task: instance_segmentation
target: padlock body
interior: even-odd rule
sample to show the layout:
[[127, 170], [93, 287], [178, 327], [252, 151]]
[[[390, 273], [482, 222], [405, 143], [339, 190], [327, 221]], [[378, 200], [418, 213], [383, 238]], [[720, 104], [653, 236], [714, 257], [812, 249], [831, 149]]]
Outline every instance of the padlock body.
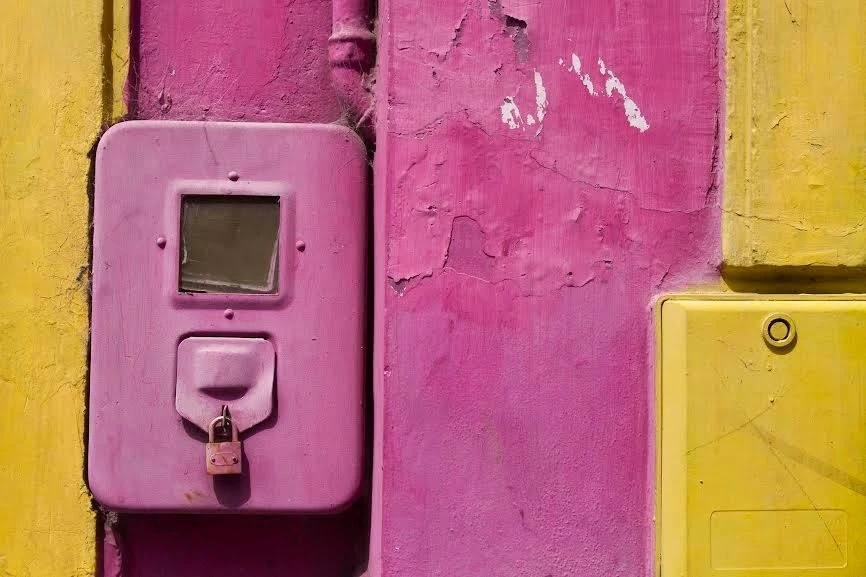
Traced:
[[243, 472], [242, 463], [242, 445], [240, 441], [228, 441], [226, 442], [208, 442], [206, 445], [206, 469], [208, 474], [215, 475], [240, 474]]

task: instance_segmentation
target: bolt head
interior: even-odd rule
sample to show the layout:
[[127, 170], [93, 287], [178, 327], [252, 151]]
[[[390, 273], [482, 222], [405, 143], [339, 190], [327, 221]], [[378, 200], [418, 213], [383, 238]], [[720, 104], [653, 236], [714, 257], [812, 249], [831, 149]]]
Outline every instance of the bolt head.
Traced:
[[772, 347], [778, 349], [782, 349], [792, 344], [796, 336], [796, 329], [794, 321], [790, 315], [783, 313], [774, 313], [764, 319], [762, 330], [763, 337], [766, 343]]

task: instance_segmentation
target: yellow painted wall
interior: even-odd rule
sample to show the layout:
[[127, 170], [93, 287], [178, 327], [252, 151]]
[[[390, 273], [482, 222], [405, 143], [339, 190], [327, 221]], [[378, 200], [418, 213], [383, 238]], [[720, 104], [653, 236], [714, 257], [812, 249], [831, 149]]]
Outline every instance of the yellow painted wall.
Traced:
[[[91, 0], [6, 0], [0, 8], [0, 252], [0, 498], [0, 574], [17, 576], [92, 575], [95, 567], [95, 517], [84, 482], [84, 400], [87, 343], [88, 231], [87, 176], [90, 164], [88, 154], [105, 120], [122, 112], [115, 78], [122, 78], [124, 72], [109, 64], [115, 51], [121, 69], [125, 64], [127, 22], [122, 9]], [[109, 45], [115, 25], [119, 30], [117, 45]], [[103, 7], [113, 14], [105, 21]]]
[[112, 10], [110, 20], [105, 15], [104, 30], [111, 36], [105, 39], [105, 46], [109, 51], [110, 61], [105, 64], [111, 67], [111, 74], [107, 81], [111, 83], [105, 87], [107, 92], [111, 97], [111, 105], [106, 107], [105, 111], [109, 120], [116, 120], [125, 115], [127, 111], [124, 95], [124, 89], [129, 67], [130, 52], [129, 47], [130, 38], [129, 21], [130, 0], [114, 0], [110, 2]]
[[727, 11], [727, 127], [725, 206], [723, 248], [725, 263], [730, 267], [813, 267], [808, 273], [839, 272], [814, 267], [866, 267], [866, 107], [863, 100], [866, 88], [866, 1], [854, 0], [729, 0]]
[[[858, 389], [848, 385], [863, 379], [863, 295], [781, 296], [785, 293], [862, 292], [866, 265], [866, 3], [862, 0], [727, 0], [727, 78], [723, 250], [726, 286], [733, 291], [771, 293], [778, 295], [697, 294], [666, 297], [656, 307], [657, 421], [656, 553], [658, 575], [851, 576], [862, 576], [866, 567], [866, 501], [862, 490], [864, 429]], [[765, 331], [780, 313], [797, 326], [796, 339], [781, 348]]]

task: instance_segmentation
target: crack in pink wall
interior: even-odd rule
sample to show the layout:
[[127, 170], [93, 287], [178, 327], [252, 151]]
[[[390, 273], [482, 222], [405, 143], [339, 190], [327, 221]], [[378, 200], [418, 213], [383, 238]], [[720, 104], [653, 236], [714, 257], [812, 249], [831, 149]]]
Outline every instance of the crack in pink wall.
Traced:
[[[651, 573], [652, 497], [651, 300], [655, 294], [716, 278], [720, 251], [717, 160], [720, 82], [718, 64], [719, 9], [716, 2], [546, 2], [454, 0], [434, 3], [386, 1], [380, 26], [380, 120], [376, 166], [377, 196], [384, 219], [377, 243], [388, 279], [381, 277], [379, 350], [380, 452], [376, 481], [380, 499], [374, 518], [382, 553], [374, 561], [387, 576], [515, 575], [636, 576]], [[636, 104], [649, 129], [629, 107], [619, 88]], [[583, 62], [579, 76], [573, 67], [572, 53]], [[502, 109], [518, 106], [519, 120]]]

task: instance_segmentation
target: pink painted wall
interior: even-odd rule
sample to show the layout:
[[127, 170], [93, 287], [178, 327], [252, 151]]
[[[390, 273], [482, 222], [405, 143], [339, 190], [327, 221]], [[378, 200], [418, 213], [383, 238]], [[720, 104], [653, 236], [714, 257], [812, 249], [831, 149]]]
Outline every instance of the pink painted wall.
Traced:
[[[717, 153], [720, 115], [717, 0], [550, 1], [500, 0], [381, 0], [378, 142], [375, 161], [376, 331], [374, 358], [376, 423], [371, 574], [398, 577], [471, 575], [632, 576], [650, 573], [652, 486], [650, 303], [654, 294], [713, 278], [719, 258]], [[255, 6], [239, 0], [185, 3], [141, 0], [133, 24], [139, 34], [131, 92], [139, 118], [334, 121], [341, 112], [328, 86], [326, 40], [330, 31], [330, 5], [319, 0], [287, 1]], [[329, 518], [123, 516], [120, 534], [126, 576], [211, 575], [220, 558], [220, 575], [348, 575], [365, 556], [367, 513], [364, 501], [343, 515]], [[572, 53], [581, 58], [581, 76], [573, 70]], [[229, 545], [221, 543], [228, 531], [236, 537]], [[542, 120], [536, 100], [546, 104]]]
[[326, 41], [331, 33], [331, 3], [326, 0], [271, 0], [251, 3], [247, 0], [198, 0], [194, 2], [147, 0], [134, 0], [138, 6], [133, 6], [133, 81], [131, 89], [138, 118], [152, 119], [332, 122], [340, 116], [340, 107], [330, 85]]
[[[379, 223], [379, 260], [378, 410], [376, 488], [374, 566], [388, 576], [634, 576], [650, 574], [652, 495], [651, 299], [657, 293], [713, 278], [720, 254], [717, 163], [720, 83], [718, 64], [719, 8], [715, 0], [570, 1], [446, 0], [435, 2], [385, 0], [380, 16], [379, 145], [375, 168]], [[575, 53], [596, 94], [592, 95], [571, 64]], [[519, 108], [523, 124], [502, 111], [506, 96]], [[640, 110], [629, 119], [620, 87]], [[537, 99], [548, 103], [539, 115]]]

